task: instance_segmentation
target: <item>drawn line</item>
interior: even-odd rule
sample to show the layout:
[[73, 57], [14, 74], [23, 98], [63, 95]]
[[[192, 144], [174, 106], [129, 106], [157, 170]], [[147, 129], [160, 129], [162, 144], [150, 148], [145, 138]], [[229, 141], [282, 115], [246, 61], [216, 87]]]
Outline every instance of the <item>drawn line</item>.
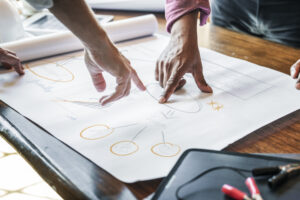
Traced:
[[70, 82], [74, 80], [75, 78], [74, 74], [68, 69], [62, 65], [61, 65], [57, 63], [55, 63], [56, 66], [61, 68], [67, 72], [71, 75], [71, 78], [66, 80], [60, 80], [49, 78], [49, 77], [38, 74], [38, 73], [31, 69], [28, 64], [24, 66], [26, 67], [25, 68], [29, 70], [32, 73], [38, 77], [43, 79], [55, 82]]
[[207, 104], [211, 106], [213, 110], [219, 111], [224, 108], [224, 105], [220, 104], [219, 103], [212, 100], [208, 103]]
[[140, 130], [138, 132], [132, 139], [133, 142], [138, 136], [139, 135], [144, 131], [142, 130], [144, 130], [148, 127], [146, 126], [144, 127]]
[[[197, 113], [201, 111], [201, 106], [195, 99], [191, 100], [197, 105], [197, 109], [194, 111], [189, 111], [178, 109], [170, 105], [167, 104], [169, 103], [161, 104], [161, 105], [165, 106], [171, 109], [179, 112], [188, 113]], [[147, 90], [146, 90], [150, 97], [152, 97], [154, 100], [159, 101], [159, 99], [158, 99], [153, 95], [151, 93], [148, 88], [148, 87], [152, 85], [161, 87], [156, 83], [151, 83], [147, 85]], [[189, 95], [192, 99], [194, 97], [191, 97], [188, 93], [188, 97]]]
[[95, 102], [91, 101], [83, 101], [71, 100], [67, 100], [63, 99], [61, 100], [57, 100], [58, 102], [62, 102], [71, 103], [82, 106], [85, 106], [91, 108], [102, 109], [106, 107], [109, 107], [107, 106], [100, 106], [102, 105], [98, 102], [94, 101]]
[[165, 140], [165, 136], [164, 131], [161, 132], [162, 134], [163, 143], [166, 144]]

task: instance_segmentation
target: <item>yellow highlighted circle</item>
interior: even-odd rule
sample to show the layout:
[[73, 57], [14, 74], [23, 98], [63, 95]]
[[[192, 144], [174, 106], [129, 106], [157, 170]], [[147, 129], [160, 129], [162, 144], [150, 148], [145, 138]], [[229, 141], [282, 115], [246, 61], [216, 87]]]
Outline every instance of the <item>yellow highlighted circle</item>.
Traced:
[[[111, 153], [115, 154], [113, 155], [122, 156], [127, 156], [131, 155], [135, 153], [139, 150], [139, 147], [135, 142], [127, 140], [123, 140], [125, 141], [120, 141], [111, 145], [110, 149]], [[132, 151], [128, 153], [126, 153], [118, 152], [114, 151], [114, 148], [119, 145], [121, 144], [126, 144], [133, 145], [134, 148], [136, 148]]]
[[[179, 154], [181, 150], [180, 146], [178, 145], [167, 142], [165, 143], [161, 143], [155, 144], [153, 147], [152, 145], [151, 152], [154, 154], [161, 157], [173, 157]], [[156, 148], [160, 146], [163, 145], [169, 145], [178, 149], [177, 150], [175, 153], [168, 155], [163, 155], [162, 153], [155, 151]]]
[[72, 71], [71, 71], [62, 65], [56, 63], [56, 66], [59, 67], [65, 71], [69, 74], [70, 74], [70, 78], [65, 80], [53, 79], [46, 76], [40, 74], [31, 69], [32, 68], [28, 66], [30, 65], [25, 65], [26, 70], [27, 69], [36, 76], [43, 79], [55, 82], [70, 82], [74, 80], [75, 78], [75, 77]]
[[[108, 126], [104, 124], [97, 124], [90, 126], [84, 129], [80, 132], [80, 137], [87, 140], [96, 140], [104, 138], [112, 134], [114, 130], [115, 129], [111, 128]], [[103, 127], [107, 129], [108, 130], [107, 134], [97, 137], [93, 138], [85, 136], [85, 133], [90, 129], [95, 127]]]

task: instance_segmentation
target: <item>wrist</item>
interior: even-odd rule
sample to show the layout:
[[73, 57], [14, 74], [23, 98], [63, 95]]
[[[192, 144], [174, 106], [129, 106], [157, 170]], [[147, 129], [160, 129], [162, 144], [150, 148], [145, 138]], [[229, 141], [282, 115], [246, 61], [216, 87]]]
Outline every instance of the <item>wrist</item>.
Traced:
[[98, 52], [100, 53], [104, 51], [109, 49], [113, 45], [107, 34], [103, 31], [103, 32], [98, 33], [96, 39], [94, 36], [94, 38], [90, 40], [82, 41], [87, 49], [92, 52]]

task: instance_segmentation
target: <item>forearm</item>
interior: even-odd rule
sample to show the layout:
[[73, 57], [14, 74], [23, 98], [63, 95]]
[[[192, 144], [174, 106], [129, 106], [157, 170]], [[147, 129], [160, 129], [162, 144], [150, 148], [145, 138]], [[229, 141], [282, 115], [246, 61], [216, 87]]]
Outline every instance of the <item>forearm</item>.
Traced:
[[101, 47], [105, 48], [108, 40], [109, 40], [105, 32], [98, 23], [93, 14], [91, 10], [87, 5], [84, 0], [54, 0], [53, 2], [54, 4], [50, 11], [67, 27], [84, 43], [84, 45], [90, 49], [95, 49]]
[[197, 47], [197, 20], [198, 12], [194, 11], [183, 16], [176, 21], [173, 25], [171, 31], [171, 37], [173, 41], [178, 43], [179, 44], [187, 47], [192, 49], [193, 47]]

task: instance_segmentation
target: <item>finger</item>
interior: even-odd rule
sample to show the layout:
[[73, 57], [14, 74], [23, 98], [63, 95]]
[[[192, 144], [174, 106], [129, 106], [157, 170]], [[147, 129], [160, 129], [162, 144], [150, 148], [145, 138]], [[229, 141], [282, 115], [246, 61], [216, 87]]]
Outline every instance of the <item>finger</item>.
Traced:
[[103, 96], [99, 99], [100, 104], [105, 98], [106, 98], [110, 95], [105, 95]]
[[173, 73], [167, 83], [164, 91], [161, 98], [160, 97], [159, 103], [164, 103], [168, 101], [169, 97], [173, 94], [179, 83], [179, 82], [184, 74], [184, 72], [182, 71], [177, 71]]
[[136, 86], [141, 90], [144, 91], [146, 90], [146, 88], [142, 81], [141, 80], [138, 76], [136, 71], [133, 69], [131, 71], [131, 77]]
[[164, 75], [163, 80], [163, 86], [165, 89], [168, 80], [169, 80], [170, 77], [172, 72], [171, 72], [170, 68], [170, 64], [168, 63], [167, 62], [163, 68]]
[[163, 67], [164, 67], [163, 64], [164, 66], [163, 62], [160, 62], [159, 65], [159, 83], [162, 88], [164, 88], [163, 83], [164, 78]]
[[91, 77], [94, 85], [97, 91], [100, 92], [104, 91], [106, 87], [106, 83], [102, 73], [103, 72], [97, 73], [90, 72]]
[[296, 79], [297, 78], [299, 77], [300, 71], [300, 60], [298, 60], [291, 68], [291, 74], [292, 78]]
[[115, 92], [108, 96], [102, 99], [102, 101], [100, 102], [103, 106], [109, 103], [117, 100], [123, 97], [126, 90], [128, 86], [128, 79], [126, 80], [122, 80], [118, 78], [119, 79], [117, 84], [118, 84], [116, 87]]
[[0, 63], [0, 67], [4, 67], [3, 68], [8, 70], [12, 69], [12, 66], [6, 63]]
[[24, 75], [24, 69], [21, 63], [19, 62], [14, 65], [13, 66], [13, 67], [18, 74], [20, 75]]
[[202, 70], [202, 66], [197, 66], [199, 67], [195, 67], [193, 73], [192, 72], [195, 81], [198, 87], [202, 92], [211, 93], [213, 92], [212, 88], [208, 85], [204, 78]]
[[16, 55], [10, 54], [6, 54], [4, 61], [8, 62], [11, 61], [20, 61], [18, 57]]
[[87, 52], [85, 52], [85, 57], [84, 55], [85, 62], [91, 77], [94, 85], [97, 91], [100, 92], [104, 91], [106, 88], [106, 83], [102, 73], [102, 71], [92, 60]]
[[128, 84], [126, 88], [124, 93], [124, 97], [128, 96], [130, 94], [131, 86], [131, 82], [129, 79]]
[[300, 78], [296, 84], [296, 89], [300, 90]]
[[159, 61], [156, 62], [155, 73], [155, 80], [158, 81], [159, 81]]
[[13, 55], [16, 56], [16, 53], [6, 49], [5, 51], [8, 52], [8, 53]]
[[23, 75], [24, 73], [24, 69], [20, 61], [16, 56], [9, 54], [6, 55], [4, 60], [2, 60], [2, 62], [7, 69], [9, 69], [14, 68], [14, 69], [19, 75]]
[[186, 83], [186, 80], [185, 79], [181, 79], [178, 84], [178, 85], [175, 90], [176, 91], [180, 90]]

